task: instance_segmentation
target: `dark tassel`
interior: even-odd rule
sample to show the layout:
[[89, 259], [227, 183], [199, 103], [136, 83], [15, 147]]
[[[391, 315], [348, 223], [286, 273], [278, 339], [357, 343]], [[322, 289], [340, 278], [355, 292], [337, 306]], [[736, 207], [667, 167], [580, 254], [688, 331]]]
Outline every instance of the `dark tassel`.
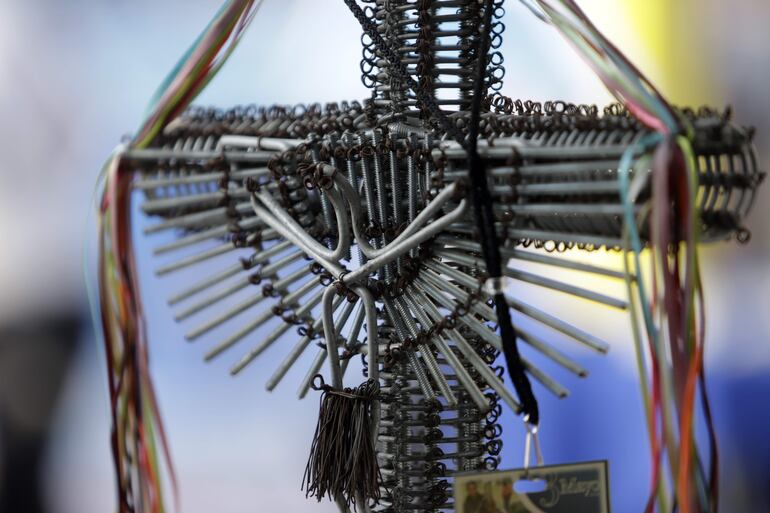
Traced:
[[[356, 388], [335, 389], [325, 384], [320, 376], [315, 377], [313, 388], [322, 390], [319, 417], [302, 483], [302, 489], [306, 491], [306, 497], [316, 497], [319, 503], [323, 497], [344, 502], [348, 507], [352, 506], [357, 511], [361, 501], [378, 501], [380, 497], [379, 481], [380, 475], [372, 433], [372, 403], [379, 398], [379, 382], [370, 379]], [[321, 386], [314, 384], [320, 378]]]

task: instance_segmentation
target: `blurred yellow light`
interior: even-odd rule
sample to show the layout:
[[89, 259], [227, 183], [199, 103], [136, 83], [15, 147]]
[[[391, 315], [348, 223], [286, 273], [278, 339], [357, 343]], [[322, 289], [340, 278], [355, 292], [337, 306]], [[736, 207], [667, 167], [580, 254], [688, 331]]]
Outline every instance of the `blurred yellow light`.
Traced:
[[667, 0], [630, 0], [622, 3], [632, 21], [637, 37], [650, 54], [650, 59], [656, 63], [656, 69], [646, 70], [651, 79], [674, 104], [696, 106], [714, 101], [715, 91], [714, 80], [709, 80], [708, 53], [704, 49], [706, 43], [701, 25], [698, 21], [699, 9], [703, 8], [701, 3], [693, 0], [681, 0], [674, 2]]

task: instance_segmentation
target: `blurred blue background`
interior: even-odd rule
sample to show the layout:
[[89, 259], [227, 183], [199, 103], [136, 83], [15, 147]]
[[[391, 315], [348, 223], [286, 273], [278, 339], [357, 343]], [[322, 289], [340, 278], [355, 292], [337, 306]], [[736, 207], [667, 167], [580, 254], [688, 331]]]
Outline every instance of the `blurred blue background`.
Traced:
[[[84, 239], [92, 250], [95, 234], [92, 195], [98, 171], [115, 144], [137, 127], [153, 90], [219, 6], [217, 0], [0, 1], [0, 391], [0, 506], [11, 512], [104, 513], [115, 508], [103, 350], [94, 339], [82, 276]], [[137, 246], [151, 337], [151, 361], [181, 484], [181, 506], [184, 513], [264, 511], [334, 511], [330, 506], [306, 501], [299, 487], [317, 414], [317, 397], [298, 402], [291, 382], [269, 395], [263, 390], [267, 371], [284, 353], [273, 350], [237, 378], [229, 378], [226, 361], [203, 364], [204, 346], [186, 344], [165, 303], [167, 282], [154, 278], [148, 248], [160, 242], [139, 237]], [[723, 244], [703, 249], [708, 322], [706, 365], [721, 449], [722, 512], [770, 512], [770, 343], [770, 224], [770, 192], [763, 188], [748, 224], [754, 235], [750, 245]], [[582, 0], [586, 12], [679, 104], [733, 105], [737, 123], [757, 126], [757, 145], [762, 162], [770, 162], [770, 42], [767, 36], [770, 6], [766, 0], [680, 0]], [[220, 106], [362, 99], [369, 94], [359, 80], [359, 28], [340, 0], [266, 0], [236, 54], [196, 103]], [[569, 318], [591, 323], [614, 346], [607, 358], [568, 348], [592, 373], [585, 381], [558, 374], [573, 395], [559, 402], [540, 388], [543, 450], [548, 463], [601, 459], [610, 460], [613, 512], [640, 512], [647, 495], [649, 475], [648, 447], [630, 337], [623, 316], [590, 318], [592, 310], [565, 301], [551, 306]], [[506, 83], [502, 93], [513, 97], [604, 104], [610, 102], [600, 83], [560, 37], [512, 0], [506, 3], [505, 31]], [[521, 422], [506, 412], [503, 467], [521, 465], [524, 437]], [[7, 498], [32, 493], [41, 503], [11, 511]], [[92, 257], [85, 265], [92, 279], [96, 276]]]

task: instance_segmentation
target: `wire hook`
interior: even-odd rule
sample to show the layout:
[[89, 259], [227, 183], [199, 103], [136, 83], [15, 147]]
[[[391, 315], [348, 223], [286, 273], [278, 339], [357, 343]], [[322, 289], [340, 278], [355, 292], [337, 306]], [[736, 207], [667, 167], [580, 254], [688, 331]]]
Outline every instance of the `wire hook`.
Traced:
[[526, 429], [524, 457], [524, 463], [523, 467], [525, 471], [525, 477], [528, 472], [531, 461], [532, 446], [534, 445], [534, 449], [537, 466], [543, 466], [544, 462], [539, 440], [539, 426], [529, 422], [529, 416], [528, 414], [524, 416], [524, 421]]

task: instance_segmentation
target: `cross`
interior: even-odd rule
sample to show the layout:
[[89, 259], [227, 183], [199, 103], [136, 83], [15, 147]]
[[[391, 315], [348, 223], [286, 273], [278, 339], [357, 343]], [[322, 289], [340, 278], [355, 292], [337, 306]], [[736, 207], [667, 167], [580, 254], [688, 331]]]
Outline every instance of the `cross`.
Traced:
[[[206, 273], [170, 297], [180, 322], [206, 312], [210, 316], [186, 334], [193, 341], [223, 326], [231, 330], [206, 356], [219, 357], [275, 319], [279, 323], [231, 368], [234, 375], [279, 341], [295, 342], [266, 384], [272, 391], [315, 341], [322, 339], [298, 392], [304, 398], [328, 358], [331, 388], [339, 397], [358, 398], [342, 389], [350, 358], [358, 354], [367, 359], [367, 377], [377, 383], [385, 400], [373, 401], [371, 439], [376, 444], [381, 473], [380, 507], [396, 510], [441, 509], [448, 504], [452, 470], [493, 470], [498, 465], [500, 400], [519, 414], [523, 404], [503, 383], [493, 361], [505, 347], [494, 331], [500, 310], [491, 309], [491, 299], [502, 298], [503, 308], [602, 354], [610, 346], [593, 333], [517, 298], [507, 283], [520, 283], [632, 315], [637, 349], [643, 355], [642, 333], [650, 339], [657, 356], [670, 354], [672, 362], [652, 361], [673, 380], [674, 405], [693, 404], [691, 383], [703, 354], [699, 331], [688, 315], [697, 312], [697, 240], [748, 239], [743, 223], [762, 178], [751, 144], [752, 133], [733, 124], [725, 112], [674, 108], [596, 28], [573, 1], [526, 0], [527, 7], [566, 36], [623, 104], [604, 109], [561, 102], [521, 102], [498, 94], [504, 72], [500, 51], [502, 2], [424, 0], [376, 2], [365, 7], [345, 0], [364, 29], [362, 79], [373, 90], [371, 99], [321, 106], [236, 109], [222, 113], [183, 109], [223, 62], [198, 60], [226, 33], [237, 42], [253, 12], [254, 2], [229, 2], [180, 68], [182, 75], [203, 69], [194, 81], [173, 81], [131, 147], [113, 159], [105, 202], [105, 216], [111, 223], [103, 238], [105, 283], [112, 277], [124, 287], [116, 295], [102, 289], [108, 347], [136, 358], [110, 375], [115, 384], [147, 365], [130, 253], [125, 254], [127, 185], [144, 195], [143, 212], [159, 219], [147, 233], [175, 232], [176, 240], [158, 246], [155, 253], [184, 255], [158, 269], [160, 275], [198, 268]], [[690, 458], [692, 429], [683, 424], [678, 501], [706, 509], [692, 491], [713, 482]], [[537, 333], [517, 325], [515, 338], [565, 371], [584, 377], [588, 371]], [[519, 268], [524, 262], [625, 283], [628, 297], [618, 297], [552, 275]], [[564, 258], [563, 251], [601, 249], [623, 253], [623, 270]], [[484, 162], [489, 200], [484, 206], [467, 194], [474, 155]], [[546, 390], [565, 398], [568, 390], [525, 355], [517, 363]], [[492, 280], [480, 232], [494, 233], [507, 264]], [[638, 254], [648, 247], [656, 257], [659, 286], [648, 292]], [[138, 404], [133, 389], [112, 388], [116, 403]], [[332, 494], [344, 511], [351, 500], [362, 506], [368, 497]], [[478, 207], [489, 209], [488, 225], [479, 224]], [[662, 406], [645, 397], [651, 419]], [[642, 373], [643, 391], [660, 386]], [[124, 461], [120, 476], [131, 476], [132, 462]], [[674, 453], [677, 441], [655, 439]], [[466, 437], [487, 432], [487, 444]], [[490, 34], [489, 48], [479, 44], [480, 34]], [[230, 262], [212, 272], [212, 261]], [[152, 390], [141, 371], [142, 390]], [[457, 411], [457, 417], [441, 416], [441, 411]]]

